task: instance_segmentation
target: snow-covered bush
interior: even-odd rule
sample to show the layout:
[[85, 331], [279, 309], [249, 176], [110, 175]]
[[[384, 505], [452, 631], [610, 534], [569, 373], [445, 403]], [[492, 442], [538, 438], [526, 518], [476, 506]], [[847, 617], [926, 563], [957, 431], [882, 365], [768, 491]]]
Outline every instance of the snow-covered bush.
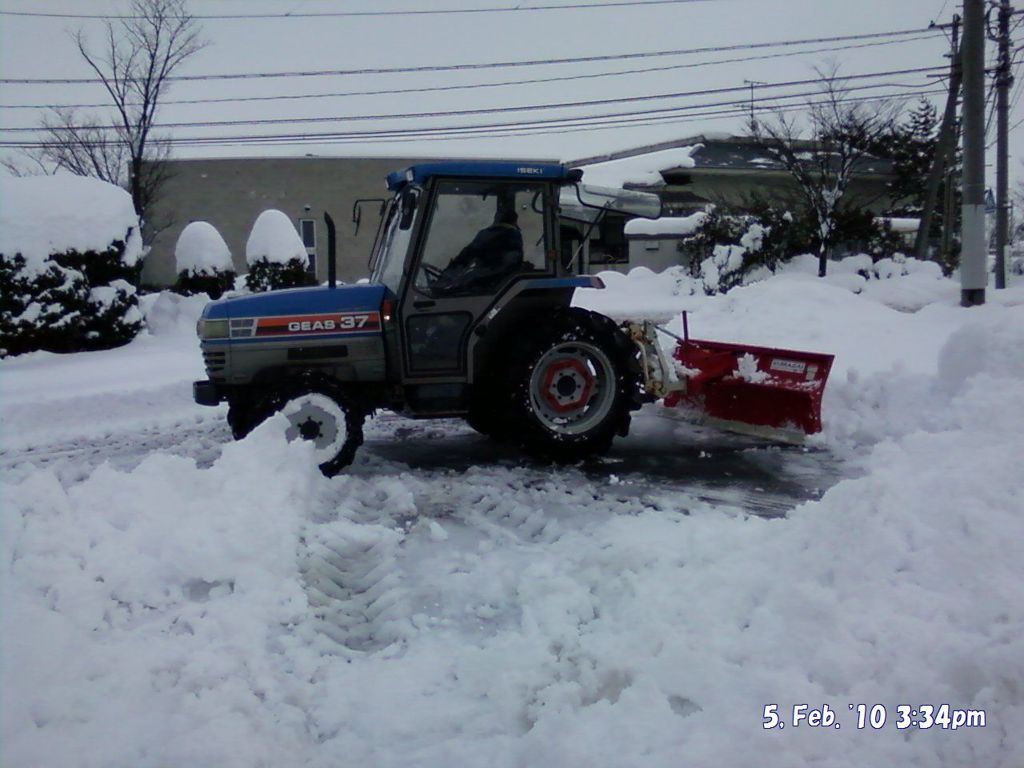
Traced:
[[236, 275], [230, 251], [222, 236], [212, 224], [202, 221], [195, 221], [188, 224], [180, 234], [175, 247], [176, 272], [178, 276], [175, 288], [176, 292], [186, 295], [205, 293], [216, 299], [233, 287]]
[[282, 211], [271, 209], [263, 212], [257, 219], [249, 236], [246, 247], [246, 259], [249, 271], [246, 277], [246, 285], [252, 292], [257, 292], [314, 284], [307, 272], [308, 259], [305, 247], [290, 219]]
[[[754, 213], [737, 214], [711, 209], [691, 237], [680, 240], [678, 245], [683, 265], [690, 276], [701, 281], [707, 294], [726, 292], [732, 288], [768, 277], [797, 255], [818, 252], [818, 243], [810, 221], [806, 215], [776, 208], [762, 202], [753, 201]], [[884, 219], [880, 225], [870, 212], [853, 209], [841, 211], [837, 218], [836, 241], [847, 244], [857, 254], [866, 254], [868, 272], [873, 261], [893, 258], [899, 251], [900, 239]]]
[[683, 265], [692, 277], [700, 280], [709, 294], [727, 291], [736, 286], [773, 273], [778, 265], [807, 248], [807, 236], [800, 224], [787, 212], [766, 207], [760, 214], [728, 214], [715, 209], [710, 210], [692, 236], [679, 241], [678, 248], [682, 256]]
[[9, 355], [38, 350], [64, 352], [103, 349], [121, 345], [132, 339], [143, 326], [135, 289], [141, 270], [142, 247], [138, 221], [128, 192], [99, 180], [68, 175], [21, 178], [0, 177], [0, 304], [0, 354]]

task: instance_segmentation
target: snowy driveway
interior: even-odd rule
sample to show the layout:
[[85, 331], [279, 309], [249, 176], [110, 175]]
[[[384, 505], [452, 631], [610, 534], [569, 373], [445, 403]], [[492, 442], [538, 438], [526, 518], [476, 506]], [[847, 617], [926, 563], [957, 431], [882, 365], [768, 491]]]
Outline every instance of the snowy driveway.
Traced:
[[[771, 282], [707, 301], [706, 324], [737, 340], [745, 327], [764, 337], [741, 340], [836, 350], [842, 361], [825, 395], [825, 435], [806, 452], [702, 433], [642, 412], [633, 435], [595, 464], [555, 469], [530, 463], [457, 424], [378, 418], [352, 470], [328, 481], [314, 469], [306, 445], [287, 445], [270, 422], [241, 443], [230, 442], [219, 411], [192, 405], [187, 384], [202, 373], [187, 317], [175, 332], [145, 337], [118, 351], [66, 357], [38, 355], [3, 362], [0, 371], [2, 685], [0, 748], [4, 766], [488, 766], [946, 766], [1016, 766], [1024, 763], [1024, 517], [1024, 410], [1024, 301], [965, 312], [943, 303], [905, 314], [820, 284], [793, 287]], [[984, 728], [898, 728], [898, 706], [941, 705], [986, 713]], [[842, 728], [793, 727], [793, 706], [831, 707]], [[850, 704], [885, 707], [884, 726], [859, 728]], [[775, 704], [789, 727], [764, 730], [764, 707]]]

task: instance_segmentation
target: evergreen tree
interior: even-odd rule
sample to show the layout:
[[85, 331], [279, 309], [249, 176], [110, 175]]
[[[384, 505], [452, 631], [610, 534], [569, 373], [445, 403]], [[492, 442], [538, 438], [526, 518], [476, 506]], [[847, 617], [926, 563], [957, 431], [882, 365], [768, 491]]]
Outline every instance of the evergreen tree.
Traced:
[[936, 149], [939, 123], [936, 108], [924, 98], [903, 122], [894, 125], [873, 149], [873, 153], [891, 160], [895, 177], [889, 186], [889, 195], [893, 213], [905, 215], [919, 215], [924, 204], [925, 183], [933, 162]]

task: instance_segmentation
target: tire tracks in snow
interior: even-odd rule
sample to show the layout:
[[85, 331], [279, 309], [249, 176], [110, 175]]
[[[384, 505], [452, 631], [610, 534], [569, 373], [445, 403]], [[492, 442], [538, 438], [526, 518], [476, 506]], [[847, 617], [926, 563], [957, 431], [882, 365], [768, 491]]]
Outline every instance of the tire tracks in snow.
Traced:
[[[641, 425], [640, 436], [619, 442], [608, 457], [570, 467], [552, 467], [527, 460], [515, 449], [482, 438], [460, 421], [421, 422], [385, 413], [367, 424], [367, 441], [349, 472], [334, 480], [304, 529], [297, 560], [311, 609], [311, 627], [338, 655], [399, 652], [405, 639], [432, 627], [454, 626], [471, 633], [491, 634], [521, 620], [504, 576], [497, 574], [488, 589], [467, 588], [461, 604], [439, 590], [435, 572], [476, 571], [495, 549], [525, 568], [540, 550], [615, 516], [636, 516], [654, 510], [682, 517], [694, 512], [779, 517], [839, 479], [839, 471], [826, 454], [800, 452], [734, 439], [666, 435]], [[51, 467], [65, 486], [82, 481], [104, 462], [128, 472], [152, 454], [165, 453], [194, 459], [200, 467], [212, 466], [231, 437], [221, 414], [212, 413], [55, 440], [0, 450], [0, 471], [16, 479], [19, 466]]]

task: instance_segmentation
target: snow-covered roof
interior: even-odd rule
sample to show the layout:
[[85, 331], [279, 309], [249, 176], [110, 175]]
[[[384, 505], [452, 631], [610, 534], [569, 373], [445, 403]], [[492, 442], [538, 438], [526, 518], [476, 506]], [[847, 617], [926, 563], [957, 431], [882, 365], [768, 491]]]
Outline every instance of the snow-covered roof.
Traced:
[[692, 235], [697, 231], [707, 218], [707, 212], [698, 212], [686, 217], [665, 217], [653, 220], [636, 218], [626, 222], [624, 232], [627, 237], [686, 237]]
[[138, 220], [129, 194], [119, 187], [96, 179], [64, 174], [48, 176], [20, 177], [0, 176], [0, 254], [11, 257], [20, 252], [30, 268], [40, 268], [48, 256], [74, 249], [79, 252], [106, 250], [115, 240], [126, 241], [125, 264], [134, 265], [142, 255], [142, 245]]
[[[618, 163], [633, 162], [643, 163], [645, 158], [656, 158], [664, 152], [670, 152], [677, 149], [690, 149], [691, 164], [660, 168], [665, 172], [694, 170], [723, 171], [751, 171], [758, 173], [774, 170], [784, 172], [784, 166], [770, 151], [750, 137], [719, 132], [707, 132], [674, 141], [576, 161], [574, 165], [589, 168], [605, 166], [612, 168]], [[858, 172], [872, 174], [887, 174], [892, 172], [892, 165], [890, 161], [869, 156], [861, 159], [857, 165]], [[813, 157], [814, 143], [806, 140], [796, 141], [796, 148], [805, 159]], [[671, 184], [673, 179], [667, 173], [665, 181]], [[660, 184], [662, 180], [654, 179], [653, 183]]]
[[680, 168], [693, 168], [695, 163], [691, 155], [699, 149], [700, 145], [683, 146], [582, 166], [584, 183], [610, 187], [622, 188], [627, 185], [648, 186], [663, 186], [665, 183], [662, 172]]

